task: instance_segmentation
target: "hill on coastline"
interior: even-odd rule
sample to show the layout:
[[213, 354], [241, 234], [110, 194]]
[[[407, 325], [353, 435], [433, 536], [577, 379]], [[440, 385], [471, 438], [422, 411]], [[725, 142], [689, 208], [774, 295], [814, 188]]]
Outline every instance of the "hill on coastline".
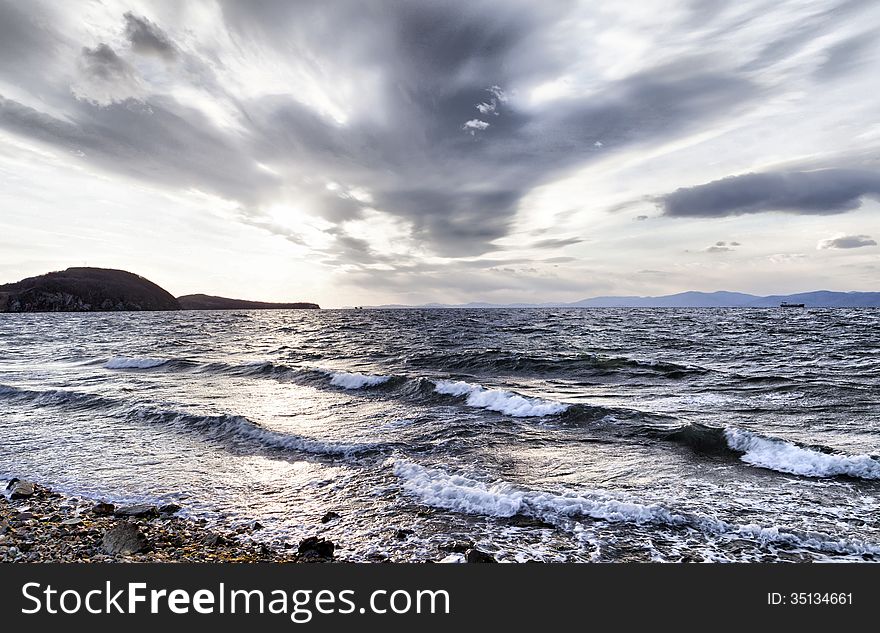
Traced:
[[177, 298], [182, 310], [256, 310], [279, 309], [321, 309], [318, 304], [305, 302], [283, 303], [264, 302], [234, 299], [202, 294], [192, 294], [179, 297]]
[[197, 294], [176, 298], [158, 285], [138, 275], [121, 270], [85, 267], [75, 267], [29, 278], [0, 286], [0, 312], [80, 312], [103, 311], [166, 311], [186, 309], [201, 310], [250, 310], [273, 309], [319, 309], [319, 305], [312, 303], [274, 303], [247, 301]]
[[13, 283], [0, 286], [0, 312], [49, 312], [179, 310], [180, 306], [175, 297], [151, 281], [132, 273], [120, 270], [80, 267], [29, 278]]

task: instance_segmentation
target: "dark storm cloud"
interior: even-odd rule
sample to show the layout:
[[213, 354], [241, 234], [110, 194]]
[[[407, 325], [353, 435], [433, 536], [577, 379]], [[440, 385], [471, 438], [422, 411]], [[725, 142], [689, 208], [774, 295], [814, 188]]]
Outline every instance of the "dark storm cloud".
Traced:
[[[301, 157], [320, 171], [338, 174], [374, 191], [375, 206], [413, 224], [417, 236], [443, 255], [477, 255], [490, 249], [491, 242], [507, 234], [520, 199], [536, 185], [595, 156], [594, 139], [600, 137], [616, 147], [681, 131], [722, 111], [729, 111], [757, 92], [753, 85], [734, 77], [712, 76], [698, 72], [692, 75], [688, 66], [673, 66], [634, 76], [613, 86], [600, 99], [572, 100], [549, 111], [530, 115], [507, 111], [492, 119], [492, 126], [481, 132], [478, 142], [459, 134], [461, 115], [417, 107], [413, 100], [393, 113], [394, 129], [379, 128], [370, 123], [354, 123], [341, 129], [291, 101], [271, 98], [249, 109], [263, 151], [273, 160]], [[486, 89], [464, 91], [455, 98], [469, 109]], [[411, 183], [421, 183], [421, 188], [411, 189]]]
[[665, 215], [673, 217], [721, 217], [772, 211], [780, 211], [798, 214], [829, 215], [856, 209], [861, 206], [863, 197], [880, 197], [880, 174], [868, 171], [841, 169], [824, 169], [817, 171], [757, 173], [729, 177], [698, 186], [680, 189], [660, 197], [659, 202]]
[[[237, 52], [269, 51], [322, 79], [330, 91], [349, 77], [375, 76], [376, 95], [356, 95], [343, 125], [306, 105], [295, 87], [281, 79], [258, 97], [235, 93], [222, 80], [222, 56], [203, 56], [172, 41], [173, 30], [131, 11], [118, 17], [133, 52], [178, 60], [163, 69], [192, 84], [235, 112], [239, 129], [224, 129], [200, 110], [154, 94], [128, 63], [137, 59], [127, 48], [116, 51], [98, 42], [77, 42], [75, 51], [83, 50], [81, 75], [72, 88], [79, 98], [53, 104], [65, 117], [52, 117], [4, 97], [0, 102], [0, 126], [75, 153], [104, 169], [152, 183], [216, 194], [240, 204], [242, 221], [299, 243], [300, 234], [270, 219], [261, 206], [278, 201], [294, 174], [310, 174], [312, 181], [295, 183], [304, 208], [335, 225], [326, 231], [349, 261], [376, 262], [378, 256], [336, 225], [361, 216], [366, 205], [405, 221], [421, 244], [439, 255], [476, 256], [494, 249], [493, 242], [509, 233], [523, 197], [535, 187], [563, 175], [593, 159], [630, 146], [662, 142], [734, 115], [766, 96], [766, 89], [724, 61], [705, 56], [684, 56], [600, 85], [588, 95], [561, 98], [543, 107], [529, 107], [508, 93], [512, 86], [533, 86], [566, 73], [583, 54], [582, 43], [557, 37], [572, 16], [570, 3], [521, 1], [391, 2], [254, 0], [220, 2], [226, 31]], [[667, 215], [726, 215], [751, 212], [771, 202], [798, 198], [793, 192], [773, 194], [772, 182], [763, 197], [749, 200], [748, 186], [711, 204], [715, 183], [667, 195], [663, 200]], [[11, 37], [21, 59], [61, 37], [36, 27], [25, 11], [0, 3], [0, 35]], [[328, 180], [371, 191], [370, 205], [323, 189]], [[694, 4], [713, 23], [722, 12], [716, 2]], [[876, 190], [864, 187], [854, 198], [830, 198], [844, 208]], [[531, 246], [552, 249], [576, 242], [543, 240]], [[764, 62], [798, 49], [779, 44]], [[30, 67], [35, 92], [41, 92], [37, 62]], [[258, 167], [257, 163], [278, 167], [279, 176]], [[9, 41], [0, 36], [0, 51], [6, 52]]]
[[111, 47], [102, 43], [92, 49], [84, 47], [82, 51], [82, 55], [85, 61], [85, 71], [91, 75], [110, 81], [118, 81], [124, 79], [133, 75], [133, 70], [131, 66], [120, 58]]
[[851, 249], [872, 246], [876, 246], [877, 242], [868, 235], [849, 235], [823, 240], [819, 245], [818, 249]]
[[125, 34], [135, 52], [162, 57], [167, 60], [173, 60], [177, 55], [176, 47], [163, 30], [146, 18], [137, 16], [130, 12], [126, 12], [123, 16], [125, 20]]
[[[361, 65], [380, 67], [387, 73], [389, 96], [386, 115], [393, 126], [377, 124], [368, 119], [355, 119], [342, 128], [290, 101], [274, 97], [248, 110], [267, 151], [279, 159], [296, 154], [317, 168], [374, 191], [376, 207], [413, 224], [418, 237], [442, 255], [476, 255], [491, 249], [491, 242], [507, 234], [520, 199], [535, 186], [597, 155], [596, 139], [616, 149], [635, 142], [674, 134], [730, 111], [758, 94], [758, 89], [745, 79], [710, 71], [698, 60], [690, 60], [630, 76], [589, 99], [569, 99], [543, 111], [517, 111], [506, 101], [505, 84], [560, 71], [571, 58], [538, 43], [564, 15], [565, 4], [507, 3], [396, 3], [379, 11], [363, 3], [320, 4], [321, 19], [314, 20], [317, 5], [280, 2], [234, 3], [223, 4], [228, 23], [241, 37], [267, 39], [292, 54], [303, 47], [319, 46], [331, 61], [358, 60]], [[357, 32], [357, 36], [336, 41], [331, 49], [320, 43], [333, 36], [323, 28]], [[310, 24], [309, 33], [299, 33], [297, 23]]]
[[279, 185], [277, 178], [261, 171], [247, 159], [232, 140], [220, 134], [197, 112], [173, 102], [155, 98], [146, 103], [136, 102], [116, 103], [103, 107], [81, 102], [77, 104], [75, 122], [58, 119], [12, 100], [0, 96], [0, 126], [23, 136], [34, 138], [81, 156], [105, 169], [130, 177], [180, 188], [200, 187], [210, 192], [251, 205], [258, 205], [263, 193]]
[[488, 243], [506, 234], [512, 219], [511, 209], [521, 194], [519, 190], [478, 192], [474, 193], [421, 189], [378, 192], [377, 201], [381, 208], [393, 209], [412, 222], [417, 236], [427, 241], [442, 244], [444, 254], [460, 256], [478, 254], [488, 250]]

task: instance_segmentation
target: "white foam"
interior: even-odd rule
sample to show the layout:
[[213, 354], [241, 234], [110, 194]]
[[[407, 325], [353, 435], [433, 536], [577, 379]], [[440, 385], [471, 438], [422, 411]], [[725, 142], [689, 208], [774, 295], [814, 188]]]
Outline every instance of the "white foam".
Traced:
[[373, 375], [357, 373], [343, 372], [331, 372], [331, 377], [330, 384], [347, 389], [360, 389], [366, 387], [370, 387], [385, 383], [392, 377], [388, 376]]
[[461, 381], [438, 381], [435, 385], [435, 392], [446, 395], [459, 396], [467, 396], [466, 405], [499, 412], [516, 417], [540, 417], [562, 413], [570, 406], [563, 403], [537, 398], [528, 398], [510, 391], [498, 389], [488, 389], [482, 386]]
[[880, 461], [868, 455], [851, 455], [829, 454], [806, 448], [778, 439], [769, 439], [741, 429], [729, 428], [723, 432], [729, 448], [743, 453], [741, 460], [752, 465], [791, 474], [814, 477], [848, 476], [866, 479], [880, 479]]
[[682, 515], [678, 515], [659, 505], [647, 505], [617, 500], [602, 494], [555, 494], [547, 492], [523, 490], [507, 482], [499, 481], [488, 483], [460, 475], [450, 474], [442, 470], [423, 467], [414, 463], [396, 459], [393, 463], [393, 473], [402, 479], [404, 491], [418, 498], [425, 505], [471, 514], [477, 514], [498, 517], [508, 517], [520, 514], [541, 517], [550, 515], [565, 516], [585, 516], [615, 522], [631, 522], [635, 523], [658, 522], [675, 525], [687, 522], [687, 518]]
[[[780, 543], [840, 554], [880, 555], [880, 546], [872, 543], [842, 540], [823, 533], [810, 533], [799, 535], [771, 526], [733, 524], [714, 517], [674, 511], [658, 504], [645, 504], [622, 500], [600, 491], [588, 491], [560, 494], [543, 491], [523, 490], [510, 483], [499, 481], [488, 483], [459, 475], [450, 474], [440, 469], [424, 467], [408, 461], [390, 459], [394, 474], [402, 480], [404, 490], [425, 505], [464, 513], [498, 517], [509, 517], [520, 513], [542, 519], [564, 528], [566, 518], [588, 517], [611, 522], [639, 524], [655, 524], [696, 528], [704, 532], [729, 537], [740, 537], [763, 543]], [[578, 532], [577, 525], [568, 527]]]
[[104, 367], [108, 369], [143, 369], [157, 367], [169, 362], [168, 359], [121, 357], [114, 357], [104, 364]]

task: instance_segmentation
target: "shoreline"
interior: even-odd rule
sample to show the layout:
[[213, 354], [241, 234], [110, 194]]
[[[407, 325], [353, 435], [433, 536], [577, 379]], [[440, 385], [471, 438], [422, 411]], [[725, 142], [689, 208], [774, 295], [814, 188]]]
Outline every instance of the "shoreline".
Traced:
[[261, 527], [256, 521], [250, 527], [233, 532], [213, 529], [201, 521], [177, 516], [181, 508], [173, 503], [159, 507], [145, 504], [119, 505], [104, 500], [64, 495], [39, 484], [13, 479], [0, 494], [0, 562], [42, 563], [183, 562], [187, 563], [252, 562], [292, 563], [333, 561], [335, 548], [332, 542], [319, 537], [309, 537], [298, 543], [286, 543], [282, 549], [247, 540], [248, 534]]

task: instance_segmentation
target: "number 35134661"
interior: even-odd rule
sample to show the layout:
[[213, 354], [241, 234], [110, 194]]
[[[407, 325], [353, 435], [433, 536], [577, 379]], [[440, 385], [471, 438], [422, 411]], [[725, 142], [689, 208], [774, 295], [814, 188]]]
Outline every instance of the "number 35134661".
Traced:
[[853, 593], [836, 592], [794, 592], [785, 594], [776, 592], [771, 592], [767, 594], [767, 604], [772, 605], [849, 605], [853, 604]]

